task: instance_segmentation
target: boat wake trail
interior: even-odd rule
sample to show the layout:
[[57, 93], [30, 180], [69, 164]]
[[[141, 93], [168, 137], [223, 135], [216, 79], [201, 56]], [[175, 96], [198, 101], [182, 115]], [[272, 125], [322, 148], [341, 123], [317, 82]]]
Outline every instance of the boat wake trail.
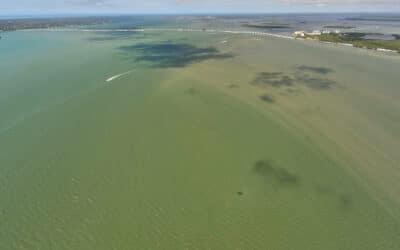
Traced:
[[134, 71], [132, 70], [119, 74], [115, 75], [107, 79], [106, 78], [106, 82], [110, 82], [114, 80], [130, 73]]

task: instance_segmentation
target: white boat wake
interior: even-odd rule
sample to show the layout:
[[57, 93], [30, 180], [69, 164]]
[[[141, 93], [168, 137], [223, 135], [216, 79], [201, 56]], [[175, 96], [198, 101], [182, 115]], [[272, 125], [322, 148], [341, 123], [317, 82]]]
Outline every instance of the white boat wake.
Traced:
[[119, 74], [115, 75], [107, 79], [106, 78], [106, 82], [110, 82], [114, 80], [130, 73], [134, 71], [132, 70]]

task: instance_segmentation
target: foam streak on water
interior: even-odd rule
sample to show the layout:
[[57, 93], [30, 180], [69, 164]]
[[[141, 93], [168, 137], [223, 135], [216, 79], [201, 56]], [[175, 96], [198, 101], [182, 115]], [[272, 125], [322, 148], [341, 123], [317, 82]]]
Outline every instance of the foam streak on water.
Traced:
[[115, 75], [107, 79], [106, 78], [106, 82], [110, 82], [116, 79], [128, 74], [132, 72], [134, 70], [132, 70], [119, 74]]

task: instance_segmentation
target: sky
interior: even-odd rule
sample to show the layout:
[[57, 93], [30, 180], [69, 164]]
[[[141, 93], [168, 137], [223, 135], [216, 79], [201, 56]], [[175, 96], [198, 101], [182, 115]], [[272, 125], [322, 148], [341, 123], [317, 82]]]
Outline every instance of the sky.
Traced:
[[400, 12], [400, 0], [0, 0], [0, 16], [16, 14], [36, 14], [78, 13], [159, 13], [254, 13], [258, 12], [265, 13], [312, 12], [373, 12], [377, 11]]

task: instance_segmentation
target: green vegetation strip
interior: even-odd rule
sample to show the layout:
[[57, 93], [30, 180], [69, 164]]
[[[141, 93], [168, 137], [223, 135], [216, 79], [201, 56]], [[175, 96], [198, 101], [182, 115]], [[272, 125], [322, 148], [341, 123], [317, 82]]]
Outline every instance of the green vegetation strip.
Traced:
[[325, 42], [342, 43], [346, 43], [351, 44], [355, 47], [371, 49], [383, 49], [395, 51], [400, 53], [400, 40], [389, 40], [367, 39], [362, 39], [368, 33], [347, 33], [337, 34], [329, 33], [331, 34], [313, 35], [306, 35], [305, 38], [314, 39]]

